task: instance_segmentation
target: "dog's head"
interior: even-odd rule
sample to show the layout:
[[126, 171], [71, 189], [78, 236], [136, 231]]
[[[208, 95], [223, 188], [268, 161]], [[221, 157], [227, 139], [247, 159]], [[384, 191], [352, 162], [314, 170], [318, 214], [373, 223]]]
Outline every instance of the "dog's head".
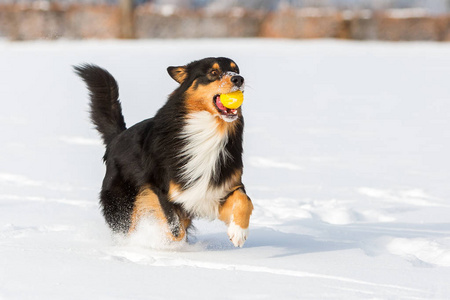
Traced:
[[187, 112], [192, 113], [206, 111], [218, 117], [227, 122], [232, 122], [239, 118], [241, 108], [229, 109], [223, 106], [220, 100], [220, 95], [240, 90], [244, 92], [244, 78], [239, 73], [239, 69], [236, 63], [230, 59], [221, 57], [219, 58], [207, 58], [189, 63], [188, 65], [176, 67], [169, 67], [167, 70], [171, 77], [180, 84], [180, 89], [182, 92]]

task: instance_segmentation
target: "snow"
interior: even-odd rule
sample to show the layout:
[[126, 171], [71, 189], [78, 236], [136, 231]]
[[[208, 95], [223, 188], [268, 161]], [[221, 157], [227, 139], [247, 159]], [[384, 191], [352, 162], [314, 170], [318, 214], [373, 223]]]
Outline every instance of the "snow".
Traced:
[[[449, 179], [450, 127], [449, 44], [263, 40], [204, 40], [9, 42], [0, 40], [0, 129], [0, 299], [280, 299], [450, 299], [450, 190]], [[158, 237], [158, 226], [150, 221], [142, 223], [136, 235], [128, 238], [112, 237], [101, 216], [97, 198], [104, 171], [102, 162], [103, 146], [88, 119], [87, 89], [71, 70], [71, 65], [90, 61], [108, 69], [118, 79], [125, 118], [129, 125], [153, 115], [177, 84], [167, 75], [166, 68], [208, 56], [229, 56], [237, 62], [247, 82], [243, 107], [246, 119], [244, 164], [244, 182], [255, 207], [247, 241], [243, 248], [235, 248], [228, 239], [225, 225], [218, 221], [195, 221], [196, 230], [188, 243], [167, 244]]]

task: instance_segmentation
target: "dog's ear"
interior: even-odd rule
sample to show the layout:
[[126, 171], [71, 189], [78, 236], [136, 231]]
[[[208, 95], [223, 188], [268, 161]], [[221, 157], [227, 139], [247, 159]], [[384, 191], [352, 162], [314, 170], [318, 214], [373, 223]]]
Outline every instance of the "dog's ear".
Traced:
[[184, 66], [181, 66], [177, 67], [168, 67], [167, 70], [170, 76], [176, 81], [180, 84], [182, 84], [186, 79], [188, 74], [187, 73], [187, 68]]

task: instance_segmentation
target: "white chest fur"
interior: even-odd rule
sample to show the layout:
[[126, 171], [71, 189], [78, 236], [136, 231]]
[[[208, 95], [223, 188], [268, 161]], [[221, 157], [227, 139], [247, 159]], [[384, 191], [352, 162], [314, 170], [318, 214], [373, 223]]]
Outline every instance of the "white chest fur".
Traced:
[[228, 136], [226, 132], [220, 132], [218, 123], [214, 116], [207, 112], [197, 112], [189, 115], [185, 126], [180, 136], [187, 141], [185, 146], [180, 155], [182, 157], [187, 159], [187, 163], [183, 167], [181, 171], [182, 177], [187, 183], [184, 190], [177, 192], [172, 195], [172, 201], [183, 205], [186, 210], [197, 216], [215, 219], [218, 215], [218, 210], [221, 199], [228, 193], [229, 188], [229, 183], [225, 183], [221, 186], [217, 187], [211, 187], [211, 179], [218, 175], [217, 164], [219, 159], [225, 160], [229, 154], [224, 147], [228, 141]]

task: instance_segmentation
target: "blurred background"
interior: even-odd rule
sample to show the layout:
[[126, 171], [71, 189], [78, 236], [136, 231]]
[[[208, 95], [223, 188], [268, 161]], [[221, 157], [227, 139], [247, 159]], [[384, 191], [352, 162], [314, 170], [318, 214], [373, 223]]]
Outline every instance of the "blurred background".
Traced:
[[254, 37], [304, 39], [327, 38], [362, 40], [413, 41], [419, 40], [440, 41], [450, 41], [450, 0], [261, 0], [52, 0], [48, 1], [0, 0], [0, 37], [11, 40], [56, 39], [98, 39], [195, 38]]

